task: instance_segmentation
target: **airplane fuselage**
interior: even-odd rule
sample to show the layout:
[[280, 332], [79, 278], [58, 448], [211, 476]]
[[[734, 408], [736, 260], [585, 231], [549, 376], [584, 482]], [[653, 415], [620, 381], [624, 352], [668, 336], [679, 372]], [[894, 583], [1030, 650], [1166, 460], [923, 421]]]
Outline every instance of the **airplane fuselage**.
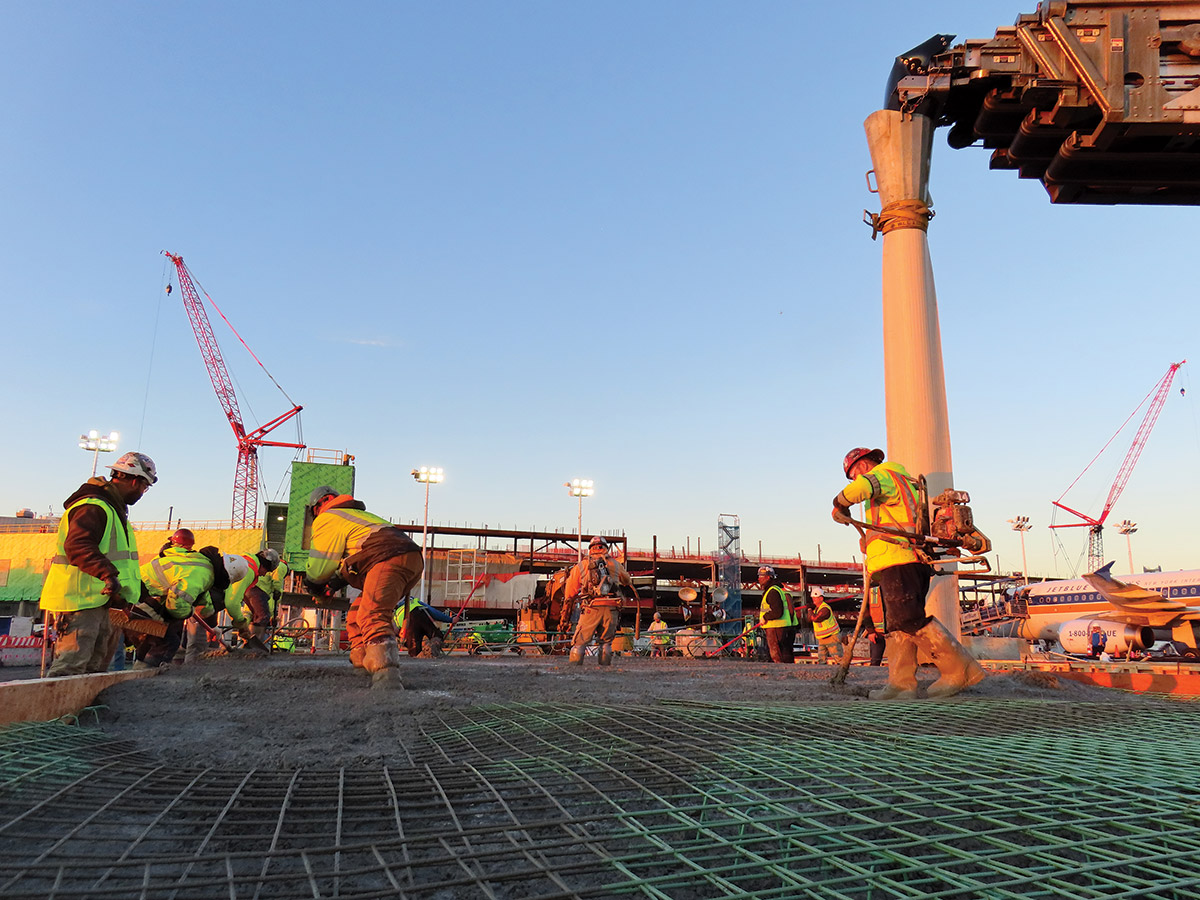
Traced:
[[[1104, 615], [1111, 617], [1116, 607], [1083, 579], [1034, 584], [1022, 589], [1021, 594], [1026, 599], [1028, 618], [1020, 623], [1019, 636], [1032, 640], [1042, 639], [1052, 641], [1059, 640], [1059, 629], [1064, 623]], [[1138, 574], [1118, 577], [1122, 582], [1160, 593], [1163, 597], [1192, 606], [1200, 606], [1200, 570], [1182, 570], [1174, 572]]]

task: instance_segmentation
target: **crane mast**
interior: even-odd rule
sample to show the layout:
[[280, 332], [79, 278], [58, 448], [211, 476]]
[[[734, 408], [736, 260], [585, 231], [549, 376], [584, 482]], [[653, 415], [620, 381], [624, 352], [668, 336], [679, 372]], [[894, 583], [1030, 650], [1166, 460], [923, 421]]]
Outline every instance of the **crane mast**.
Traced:
[[238, 457], [234, 481], [232, 519], [234, 527], [258, 527], [258, 447], [265, 446], [305, 449], [306, 444], [265, 440], [266, 435], [301, 412], [302, 407], [298, 405], [251, 432], [247, 432], [243, 423], [234, 387], [194, 281], [181, 256], [162, 251], [175, 266], [183, 303], [216, 395], [233, 430], [238, 444]]
[[[1173, 379], [1178, 369], [1187, 362], [1183, 360], [1171, 365], [1165, 375], [1151, 392], [1153, 396], [1133, 441], [1112, 484], [1102, 511], [1098, 517], [1093, 517], [1064, 505], [1061, 497], [1052, 504], [1084, 521], [1052, 525], [1051, 528], [1074, 527], [1089, 527], [1088, 571], [1095, 572], [1104, 564], [1103, 543], [1103, 525], [1127, 483], [1163, 408]], [[1084, 473], [1099, 458], [1099, 454], [1085, 468]], [[1082, 477], [1082, 472], [1071, 487]]]

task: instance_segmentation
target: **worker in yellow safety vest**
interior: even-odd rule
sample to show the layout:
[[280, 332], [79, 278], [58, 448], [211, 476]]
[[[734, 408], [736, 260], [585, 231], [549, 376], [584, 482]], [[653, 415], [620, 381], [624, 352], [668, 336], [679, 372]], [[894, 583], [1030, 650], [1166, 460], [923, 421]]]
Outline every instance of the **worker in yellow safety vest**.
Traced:
[[[986, 676], [981, 667], [937, 619], [926, 614], [925, 603], [933, 569], [910, 540], [884, 532], [868, 530], [861, 542], [871, 583], [879, 587], [883, 603], [889, 649], [889, 685], [870, 694], [872, 699], [914, 699], [917, 695], [917, 648], [924, 649], [939, 670], [940, 677], [926, 690], [929, 697], [949, 697], [981, 681]], [[901, 464], [885, 461], [883, 450], [858, 447], [845, 454], [843, 471], [850, 483], [834, 497], [833, 520], [850, 524], [849, 509], [858, 502], [865, 505], [867, 526], [882, 526], [916, 533], [918, 526], [918, 483]]]
[[771, 661], [775, 663], [794, 663], [794, 642], [798, 621], [790, 594], [784, 589], [772, 566], [760, 566], [757, 577], [758, 583], [763, 592], [760, 608], [759, 625], [763, 630]]
[[817, 663], [828, 661], [833, 664], [840, 664], [842, 659], [841, 628], [830, 605], [824, 600], [823, 589], [814, 586], [810, 591], [813, 604], [811, 618], [814, 635], [818, 648], [817, 655]]
[[279, 553], [274, 548], [268, 548], [255, 555], [261, 560], [257, 580], [245, 590], [244, 603], [248, 610], [251, 632], [257, 637], [266, 641], [275, 617], [276, 603], [281, 593], [281, 585], [288, 570]]
[[305, 577], [307, 586], [315, 593], [330, 593], [347, 584], [363, 591], [351, 605], [346, 621], [351, 663], [372, 673], [372, 688], [402, 689], [399, 671], [398, 631], [392, 619], [396, 607], [408, 597], [423, 571], [422, 550], [402, 531], [383, 518], [366, 511], [365, 505], [350, 495], [340, 494], [331, 486], [319, 486], [310, 494], [309, 505], [313, 514], [310, 549]]
[[[224, 567], [229, 577], [229, 586], [224, 595], [224, 608], [242, 640], [253, 647], [257, 647], [259, 655], [266, 649], [242, 606], [248, 592], [255, 588], [261, 575], [273, 571], [280, 559], [276, 550], [268, 549], [254, 554], [224, 554]], [[268, 629], [264, 626], [263, 633]]]
[[175, 531], [156, 557], [141, 567], [141, 580], [149, 595], [131, 610], [131, 618], [148, 618], [167, 625], [167, 635], [161, 636], [131, 632], [135, 651], [135, 668], [154, 668], [171, 662], [181, 643], [184, 624], [197, 607], [205, 605], [207, 593], [214, 585], [214, 571], [212, 561], [194, 548], [195, 538], [191, 529], [180, 528]]
[[58, 614], [54, 625], [58, 635], [55, 658], [48, 674], [52, 677], [107, 671], [123, 631], [110, 622], [109, 609], [125, 610], [142, 596], [136, 537], [128, 521], [128, 511], [157, 480], [155, 463], [143, 453], [128, 452], [110, 466], [111, 478], [91, 478], [64, 501], [64, 511], [59, 524], [56, 551], [44, 582], [40, 600], [41, 610]]

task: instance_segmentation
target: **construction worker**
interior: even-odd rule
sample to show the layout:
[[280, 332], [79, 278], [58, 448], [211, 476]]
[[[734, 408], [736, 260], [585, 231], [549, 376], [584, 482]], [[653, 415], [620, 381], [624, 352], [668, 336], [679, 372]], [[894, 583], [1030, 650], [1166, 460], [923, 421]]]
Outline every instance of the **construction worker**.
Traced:
[[259, 577], [262, 573], [272, 571], [278, 563], [278, 552], [271, 549], [252, 554], [224, 554], [224, 567], [229, 577], [229, 587], [224, 594], [224, 608], [242, 641], [250, 648], [260, 653], [267, 651], [266, 645], [257, 634], [243, 608], [247, 592], [256, 586]]
[[195, 663], [207, 652], [210, 633], [215, 636], [220, 611], [224, 609], [224, 596], [230, 585], [229, 575], [225, 567], [225, 556], [217, 547], [209, 545], [202, 548], [197, 552], [208, 560], [213, 570], [213, 583], [208, 590], [196, 597], [192, 618], [186, 624], [186, 641], [185, 664]]
[[406, 534], [381, 517], [369, 513], [361, 502], [328, 486], [320, 486], [311, 493], [309, 503], [313, 517], [306, 581], [311, 590], [331, 592], [347, 584], [363, 591], [352, 603], [346, 619], [351, 663], [372, 673], [372, 688], [402, 688], [399, 672], [398, 632], [392, 618], [396, 608], [409, 595], [421, 576], [423, 565], [421, 549]]
[[651, 646], [651, 658], [664, 658], [671, 641], [667, 626], [659, 612], [654, 612], [653, 620], [649, 627]]
[[214, 584], [214, 570], [210, 559], [194, 549], [195, 538], [191, 529], [181, 528], [174, 532], [155, 558], [141, 567], [141, 579], [149, 596], [131, 609], [131, 618], [144, 618], [166, 624], [167, 634], [162, 637], [132, 632], [135, 651], [135, 668], [152, 668], [171, 662], [180, 645], [185, 621], [191, 617], [197, 606], [205, 603], [204, 597]]
[[111, 625], [109, 609], [124, 611], [141, 597], [141, 583], [135, 535], [128, 521], [128, 507], [136, 503], [157, 480], [156, 468], [150, 457], [138, 452], [127, 452], [110, 466], [111, 478], [92, 477], [64, 501], [64, 512], [59, 524], [57, 547], [43, 586], [40, 602], [43, 611], [57, 613], [55, 626], [58, 636], [55, 659], [48, 673], [51, 677], [106, 671], [122, 636], [121, 628]]
[[587, 646], [595, 636], [598, 644], [598, 663], [603, 666], [612, 665], [612, 642], [617, 630], [622, 602], [621, 587], [625, 586], [637, 596], [631, 578], [623, 565], [611, 557], [608, 542], [598, 534], [590, 540], [588, 556], [578, 562], [571, 570], [567, 580], [566, 593], [571, 602], [578, 597], [582, 608], [572, 641], [568, 663], [582, 666]]
[[257, 554], [265, 562], [274, 564], [273, 569], [262, 566], [257, 579], [245, 592], [244, 602], [250, 613], [249, 618], [252, 634], [266, 641], [275, 618], [277, 600], [281, 596], [283, 580], [289, 570], [277, 551], [271, 547]]
[[831, 664], [840, 664], [842, 660], [841, 628], [830, 605], [824, 600], [823, 591], [820, 587], [813, 587], [810, 592], [813, 605], [811, 618], [814, 637], [817, 643], [817, 664], [825, 662], [827, 657]]
[[758, 569], [757, 580], [763, 592], [759, 616], [759, 625], [763, 630], [771, 661], [775, 663], [794, 663], [794, 639], [798, 622], [791, 597], [777, 578], [772, 566], [762, 566]]
[[[949, 697], [982, 680], [986, 676], [981, 667], [939, 621], [925, 612], [926, 597], [933, 570], [927, 558], [918, 553], [913, 543], [900, 536], [869, 530], [861, 540], [870, 579], [880, 590], [889, 649], [889, 685], [870, 694], [872, 699], [914, 699], [917, 695], [916, 667], [918, 646], [926, 652], [938, 669], [941, 677], [928, 688], [928, 697]], [[849, 483], [833, 500], [833, 520], [850, 524], [849, 508], [860, 501], [865, 506], [867, 523], [916, 533], [918, 526], [918, 483], [899, 463], [885, 462], [883, 450], [858, 447], [846, 454], [842, 465]]]
[[393, 617], [399, 636], [399, 642], [404, 645], [410, 657], [417, 657], [422, 653], [427, 637], [429, 641], [430, 656], [437, 659], [443, 655], [444, 637], [434, 620], [439, 620], [448, 623], [452, 621], [452, 617], [410, 596], [397, 607]]
[[869, 592], [868, 609], [863, 621], [863, 629], [867, 632], [870, 652], [870, 658], [869, 665], [873, 667], [881, 667], [886, 648], [886, 637], [884, 629], [884, 616], [880, 592], [877, 587], [870, 587]]

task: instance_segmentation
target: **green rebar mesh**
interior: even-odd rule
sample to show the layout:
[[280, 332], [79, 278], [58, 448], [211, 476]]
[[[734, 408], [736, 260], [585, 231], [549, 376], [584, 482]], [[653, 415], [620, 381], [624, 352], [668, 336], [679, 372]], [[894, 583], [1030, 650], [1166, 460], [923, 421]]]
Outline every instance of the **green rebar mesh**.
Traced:
[[889, 705], [865, 702], [756, 706], [673, 702], [633, 708], [525, 703], [444, 713], [412, 753], [415, 766], [237, 772], [170, 766], [94, 729], [24, 724], [0, 730], [0, 896], [7, 898], [545, 897], [762, 898], [1200, 898], [1200, 822], [1196, 802], [1200, 771], [1196, 705], [974, 699]]

